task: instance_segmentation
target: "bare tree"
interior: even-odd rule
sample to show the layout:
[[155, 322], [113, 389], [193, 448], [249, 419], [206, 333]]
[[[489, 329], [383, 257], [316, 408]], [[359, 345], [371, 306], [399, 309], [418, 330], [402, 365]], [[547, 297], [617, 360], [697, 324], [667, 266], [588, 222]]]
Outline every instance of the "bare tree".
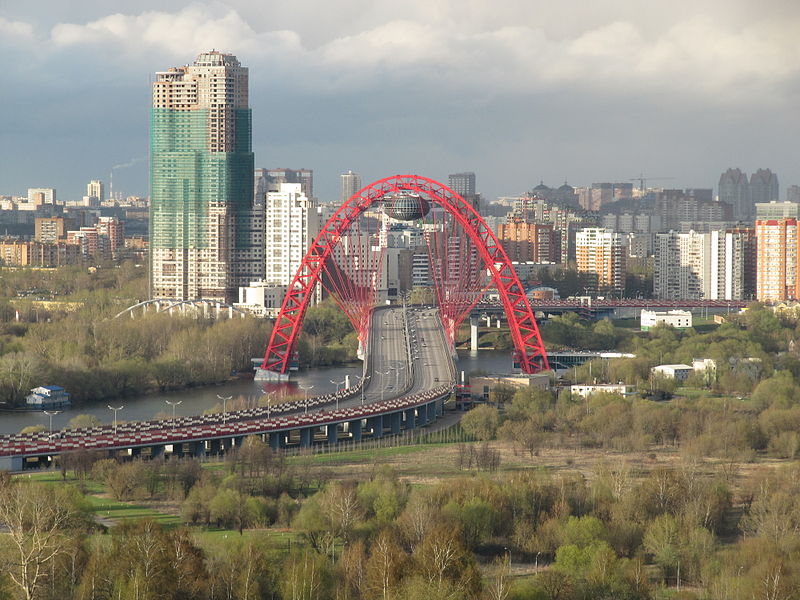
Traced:
[[75, 514], [71, 504], [64, 496], [42, 486], [25, 483], [9, 483], [0, 488], [0, 522], [8, 528], [10, 541], [7, 554], [0, 556], [11, 580], [21, 591], [25, 600], [31, 600], [35, 597], [37, 588], [49, 572], [51, 562], [60, 554], [66, 551], [69, 539], [66, 533]]
[[487, 588], [487, 593], [490, 600], [507, 600], [510, 594], [511, 582], [510, 556], [507, 552], [503, 557], [499, 558], [495, 561], [493, 572], [493, 576], [489, 581]]

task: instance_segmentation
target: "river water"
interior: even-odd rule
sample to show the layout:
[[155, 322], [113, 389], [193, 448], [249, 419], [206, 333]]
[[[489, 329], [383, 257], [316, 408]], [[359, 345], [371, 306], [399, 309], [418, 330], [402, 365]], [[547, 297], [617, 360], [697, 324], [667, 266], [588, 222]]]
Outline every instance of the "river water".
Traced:
[[[53, 429], [64, 428], [71, 419], [80, 414], [93, 414], [105, 423], [113, 422], [113, 413], [107, 406], [125, 407], [116, 414], [119, 421], [149, 420], [160, 413], [172, 415], [172, 407], [167, 402], [181, 402], [174, 407], [176, 416], [201, 414], [207, 409], [220, 403], [218, 396], [231, 397], [238, 401], [256, 403], [264, 392], [276, 391], [277, 395], [303, 395], [299, 385], [310, 386], [309, 395], [317, 395], [335, 391], [337, 386], [330, 381], [343, 381], [348, 374], [353, 385], [356, 375], [361, 375], [362, 367], [360, 362], [346, 367], [330, 367], [305, 370], [294, 373], [290, 382], [280, 384], [248, 380], [238, 380], [215, 386], [210, 386], [175, 392], [153, 394], [123, 398], [65, 409], [52, 418]], [[507, 351], [495, 351], [483, 350], [478, 353], [459, 352], [459, 359], [456, 365], [458, 371], [472, 372], [511, 373], [511, 353]], [[49, 417], [38, 411], [0, 411], [0, 434], [15, 433], [27, 426], [41, 424], [49, 428]]]

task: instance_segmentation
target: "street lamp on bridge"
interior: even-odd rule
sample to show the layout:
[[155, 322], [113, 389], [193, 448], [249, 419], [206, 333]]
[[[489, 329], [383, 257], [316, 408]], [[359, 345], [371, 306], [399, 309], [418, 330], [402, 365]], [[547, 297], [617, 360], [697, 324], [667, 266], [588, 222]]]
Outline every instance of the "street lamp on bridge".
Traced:
[[[379, 371], [375, 371], [379, 374], [383, 376], [388, 376], [391, 372], [391, 371], [395, 370], [394, 367], [389, 367], [387, 371], [385, 372]], [[385, 401], [384, 400], [384, 394], [386, 386], [385, 381], [381, 387], [381, 402]]]
[[365, 375], [367, 376], [361, 375], [363, 376], [354, 376], [358, 379], [361, 380], [361, 404], [363, 407], [364, 403], [364, 388], [366, 387], [366, 383], [371, 377], [371, 375]]
[[336, 385], [336, 392], [337, 396], [336, 397], [336, 410], [340, 409], [339, 408], [339, 399], [338, 394], [340, 390], [340, 385], [344, 385], [346, 382], [346, 378], [344, 381], [338, 382], [334, 380], [330, 380], [330, 382]]
[[117, 413], [118, 411], [123, 409], [125, 405], [122, 405], [118, 407], [113, 407], [109, 405], [108, 404], [108, 408], [114, 412], [114, 418], [113, 422], [114, 432], [115, 437], [117, 433]]
[[226, 421], [226, 405], [227, 401], [231, 400], [233, 396], [224, 397], [220, 395], [217, 395], [217, 398], [223, 401], [223, 425], [225, 425]]
[[313, 389], [314, 385], [306, 386], [305, 386], [301, 384], [299, 386], [303, 391], [304, 389], [305, 397], [305, 406], [304, 413], [306, 413], [307, 415], [308, 409], [308, 390]]
[[278, 390], [273, 390], [269, 392], [263, 392], [263, 395], [267, 396], [267, 401], [266, 405], [267, 409], [267, 416], [268, 420], [270, 417], [271, 399], [272, 395]]
[[173, 412], [172, 418], [173, 424], [172, 422], [173, 430], [174, 430], [176, 425], [175, 421], [176, 415], [176, 406], [182, 403], [182, 400], [174, 401], [164, 400], [167, 404], [172, 406], [172, 414]]
[[62, 411], [46, 411], [46, 410], [42, 412], [46, 415], [49, 416], [49, 430], [51, 434], [53, 429], [52, 424], [52, 417], [58, 414]]

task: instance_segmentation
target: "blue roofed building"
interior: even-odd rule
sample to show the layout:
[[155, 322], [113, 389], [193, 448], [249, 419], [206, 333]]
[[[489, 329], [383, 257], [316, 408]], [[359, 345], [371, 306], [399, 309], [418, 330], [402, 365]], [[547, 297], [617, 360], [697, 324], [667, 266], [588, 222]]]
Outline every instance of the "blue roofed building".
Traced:
[[26, 397], [26, 404], [28, 408], [47, 410], [45, 409], [65, 407], [71, 405], [70, 394], [61, 386], [50, 385], [48, 386], [40, 386], [32, 389], [31, 394]]

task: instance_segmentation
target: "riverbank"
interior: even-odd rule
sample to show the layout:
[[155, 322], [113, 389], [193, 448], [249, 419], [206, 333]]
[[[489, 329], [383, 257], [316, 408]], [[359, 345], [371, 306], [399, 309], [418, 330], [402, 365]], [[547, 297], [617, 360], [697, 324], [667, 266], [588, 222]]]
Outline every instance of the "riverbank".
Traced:
[[[72, 418], [80, 414], [92, 414], [104, 423], [113, 423], [113, 413], [108, 406], [123, 407], [117, 414], [118, 421], [146, 420], [172, 414], [172, 406], [166, 402], [175, 403], [175, 414], [179, 416], [200, 414], [220, 403], [220, 397], [256, 404], [264, 394], [274, 392], [278, 396], [300, 395], [304, 392], [298, 386], [309, 387], [310, 396], [337, 391], [337, 382], [343, 381], [348, 374], [355, 385], [355, 376], [362, 374], [362, 366], [359, 362], [340, 367], [323, 367], [295, 372], [289, 382], [255, 382], [251, 379], [236, 379], [216, 385], [204, 386], [175, 391], [120, 397], [73, 406], [53, 416], [53, 429], [64, 428]], [[458, 371], [470, 372], [474, 371], [504, 373], [511, 370], [511, 357], [509, 352], [482, 351], [478, 353], [459, 352]], [[30, 412], [0, 410], [0, 434], [16, 433], [25, 427], [35, 425], [49, 426], [49, 417], [40, 411]]]

